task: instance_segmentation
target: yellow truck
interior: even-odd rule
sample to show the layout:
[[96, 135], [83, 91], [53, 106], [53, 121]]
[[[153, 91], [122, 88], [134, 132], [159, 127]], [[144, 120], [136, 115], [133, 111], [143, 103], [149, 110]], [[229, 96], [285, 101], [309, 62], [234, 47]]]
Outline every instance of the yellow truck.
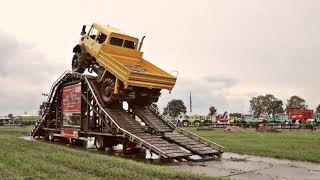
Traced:
[[80, 43], [73, 48], [74, 55], [72, 59], [72, 70], [76, 72], [83, 73], [86, 69], [90, 72], [95, 72], [98, 77], [99, 89], [102, 98], [105, 103], [109, 104], [116, 100], [126, 100], [133, 103], [143, 105], [148, 105], [153, 102], [157, 102], [160, 95], [160, 90], [165, 89], [171, 91], [174, 86], [176, 81], [176, 77], [159, 68], [143, 58], [143, 53], [141, 49], [144, 37], [141, 39], [140, 44], [138, 38], [129, 35], [115, 28], [105, 25], [97, 23], [93, 23], [90, 27], [84, 25], [82, 29]]

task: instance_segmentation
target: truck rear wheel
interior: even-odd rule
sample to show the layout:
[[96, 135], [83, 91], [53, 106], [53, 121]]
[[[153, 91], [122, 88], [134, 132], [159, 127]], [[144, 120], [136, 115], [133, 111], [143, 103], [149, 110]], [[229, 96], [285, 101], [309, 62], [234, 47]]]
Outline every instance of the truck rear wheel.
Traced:
[[101, 95], [102, 99], [105, 103], [109, 104], [113, 102], [114, 83], [114, 80], [110, 78], [108, 78], [104, 80], [101, 85], [100, 90]]

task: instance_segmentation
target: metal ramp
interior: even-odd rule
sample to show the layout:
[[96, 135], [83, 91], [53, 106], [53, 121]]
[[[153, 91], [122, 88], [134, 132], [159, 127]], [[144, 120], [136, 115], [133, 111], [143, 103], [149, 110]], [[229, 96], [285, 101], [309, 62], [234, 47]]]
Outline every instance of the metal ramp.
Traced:
[[149, 127], [157, 132], [163, 133], [166, 132], [173, 132], [173, 131], [175, 128], [175, 126], [173, 126], [161, 118], [151, 109], [153, 107], [145, 106], [139, 106], [130, 104], [130, 107], [137, 116], [149, 126]]
[[[132, 116], [123, 109], [119, 103], [108, 106], [108, 107], [104, 109], [106, 110], [109, 114], [118, 124], [121, 128], [129, 132], [138, 137], [141, 142], [139, 143], [141, 143], [145, 142], [150, 144], [161, 151], [167, 156], [170, 158], [174, 158], [185, 157], [191, 156], [192, 154], [185, 151], [180, 148], [180, 146], [173, 143], [169, 143], [168, 141], [157, 136], [146, 133], [144, 129], [139, 122], [135, 120]], [[153, 149], [149, 147], [152, 152], [154, 150]]]
[[210, 156], [214, 155], [221, 156], [225, 148], [215, 143], [198, 136], [191, 133], [180, 128], [177, 128], [176, 132], [168, 133], [164, 134], [164, 138], [168, 139], [171, 142], [173, 142], [181, 146], [195, 154], [199, 155], [200, 156]]
[[221, 146], [215, 143], [203, 138], [189, 132], [180, 128], [176, 127], [168, 120], [151, 106], [142, 107], [130, 105], [130, 106], [135, 114], [146, 123], [149, 127], [153, 128], [157, 132], [163, 132], [162, 137], [163, 138], [184, 148], [190, 151], [194, 154], [201, 156], [211, 156], [215, 155], [219, 156], [224, 152], [224, 147]]

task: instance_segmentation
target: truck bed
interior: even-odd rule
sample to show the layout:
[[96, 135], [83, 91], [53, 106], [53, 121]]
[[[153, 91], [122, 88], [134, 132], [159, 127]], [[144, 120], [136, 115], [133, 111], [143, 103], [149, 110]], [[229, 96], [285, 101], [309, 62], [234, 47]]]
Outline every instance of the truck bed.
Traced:
[[128, 57], [117, 55], [108, 54], [103, 52], [100, 52], [98, 57], [97, 62], [103, 66], [115, 76], [119, 79], [124, 83], [125, 87], [132, 86], [144, 87], [149, 88], [165, 89], [172, 90], [176, 80], [176, 77], [173, 76], [166, 72], [144, 59], [140, 59], [136, 57]]

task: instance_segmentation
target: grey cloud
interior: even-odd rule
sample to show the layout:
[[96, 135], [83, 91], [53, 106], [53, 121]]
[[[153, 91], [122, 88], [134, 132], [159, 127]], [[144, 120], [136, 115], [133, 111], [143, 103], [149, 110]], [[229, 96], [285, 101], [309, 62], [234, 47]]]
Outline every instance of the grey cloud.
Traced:
[[195, 79], [186, 77], [179, 78], [173, 90], [172, 94], [164, 92], [158, 103], [159, 107], [162, 109], [170, 100], [175, 99], [182, 99], [187, 107], [189, 112], [190, 103], [189, 102], [190, 92], [192, 92], [192, 104], [193, 114], [207, 114], [209, 106], [213, 105], [217, 107], [219, 112], [229, 111], [233, 111], [242, 112], [246, 103], [247, 99], [243, 98], [230, 99], [229, 96], [233, 94], [228, 91], [237, 84], [237, 79], [221, 75], [216, 75], [212, 74], [211, 76], [199, 77]]
[[219, 85], [226, 88], [234, 86], [239, 81], [235, 78], [233, 78], [221, 75], [210, 75], [212, 76], [208, 76], [204, 77], [204, 81], [205, 79], [209, 84], [210, 86], [210, 84], [215, 85]]
[[5, 115], [9, 113], [19, 114], [27, 111], [30, 113], [35, 113], [39, 105], [43, 99], [41, 96], [41, 92], [47, 92], [54, 78], [65, 69], [62, 64], [57, 63], [49, 59], [41, 53], [36, 50], [33, 46], [19, 42], [12, 36], [0, 31], [0, 81], [1, 85], [0, 94], [0, 115]]

